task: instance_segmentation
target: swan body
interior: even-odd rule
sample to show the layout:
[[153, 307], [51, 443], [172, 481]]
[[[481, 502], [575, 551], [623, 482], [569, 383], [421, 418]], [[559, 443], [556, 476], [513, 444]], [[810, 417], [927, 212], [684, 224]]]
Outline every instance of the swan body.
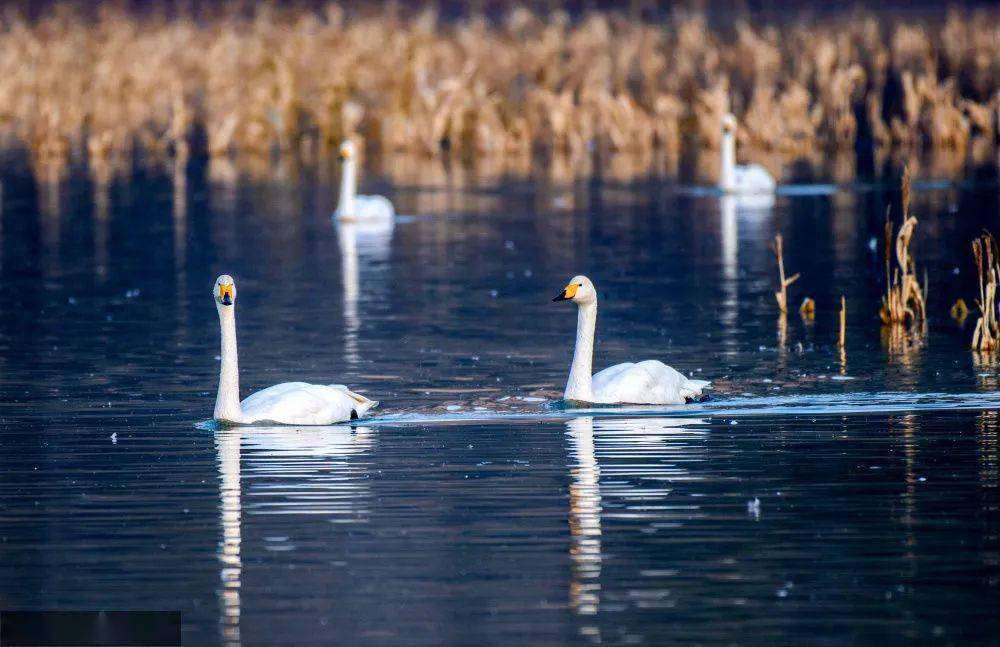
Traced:
[[761, 194], [774, 193], [776, 189], [776, 182], [774, 178], [765, 168], [758, 164], [742, 165], [736, 165], [735, 142], [736, 121], [734, 115], [728, 114], [723, 118], [722, 126], [723, 130], [721, 152], [721, 163], [719, 187], [724, 192], [734, 194]]
[[634, 363], [623, 363], [609, 367], [595, 374], [591, 374], [597, 311], [597, 293], [592, 283], [586, 276], [576, 276], [553, 301], [573, 300], [578, 306], [577, 336], [573, 359], [564, 395], [566, 400], [600, 404], [682, 404], [701, 398], [703, 389], [709, 386], [709, 381], [689, 379], [679, 372], [657, 360], [647, 360]]
[[357, 159], [356, 148], [352, 142], [347, 141], [342, 144], [340, 151], [340, 156], [343, 161], [340, 192], [338, 205], [334, 215], [335, 219], [342, 221], [370, 222], [375, 221], [392, 221], [395, 216], [395, 211], [391, 202], [386, 197], [378, 195], [357, 195]]
[[217, 279], [214, 290], [221, 331], [221, 363], [219, 387], [214, 412], [214, 419], [224, 422], [239, 424], [275, 423], [289, 425], [326, 425], [359, 418], [379, 403], [351, 391], [343, 385], [317, 385], [300, 382], [283, 383], [258, 391], [240, 402], [238, 364], [235, 323], [235, 286], [232, 277], [224, 275]]

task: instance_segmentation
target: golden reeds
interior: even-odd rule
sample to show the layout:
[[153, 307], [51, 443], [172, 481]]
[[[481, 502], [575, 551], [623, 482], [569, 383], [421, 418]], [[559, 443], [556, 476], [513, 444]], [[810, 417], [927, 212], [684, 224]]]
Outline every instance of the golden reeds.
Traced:
[[1000, 281], [1000, 257], [996, 240], [991, 233], [986, 232], [972, 242], [973, 253], [979, 278], [980, 295], [976, 302], [981, 314], [973, 334], [972, 349], [979, 351], [994, 351], [1000, 348], [1000, 323], [998, 323], [996, 294], [998, 281]]
[[926, 273], [923, 289], [916, 275], [915, 261], [909, 250], [909, 246], [918, 220], [909, 214], [910, 190], [910, 179], [908, 171], [905, 167], [902, 182], [902, 199], [903, 223], [895, 237], [895, 252], [898, 268], [893, 272], [891, 267], [893, 242], [893, 227], [891, 219], [887, 217], [885, 226], [884, 253], [886, 276], [886, 293], [883, 297], [879, 315], [884, 325], [911, 322], [923, 322], [926, 317], [925, 305], [927, 292]]
[[[780, 312], [783, 314], [787, 313], [787, 288], [796, 281], [801, 276], [797, 273], [790, 277], [786, 278], [783, 257], [783, 237], [778, 233], [775, 237], [771, 247], [776, 257], [777, 261], [779, 276], [779, 289], [774, 293]], [[805, 302], [802, 306], [805, 307]]]
[[[170, 155], [294, 154], [327, 150], [349, 136], [382, 149], [436, 156], [448, 150], [466, 157], [520, 155], [540, 149], [577, 158], [597, 148], [636, 154], [648, 160], [653, 149], [676, 155], [686, 138], [708, 148], [718, 147], [720, 115], [732, 110], [740, 119], [739, 143], [782, 153], [808, 154], [822, 147], [849, 150], [864, 125], [879, 144], [953, 150], [988, 149], [997, 129], [1000, 11], [952, 11], [943, 27], [913, 20], [891, 23], [854, 12], [840, 21], [756, 25], [739, 21], [735, 37], [713, 31], [703, 13], [678, 11], [656, 25], [614, 12], [589, 11], [578, 16], [513, 9], [496, 22], [474, 16], [444, 20], [432, 8], [414, 12], [393, 4], [360, 12], [329, 3], [310, 10], [299, 4], [207, 5], [194, 14], [178, 8], [130, 13], [121, 2], [101, 6], [94, 17], [56, 1], [32, 20], [7, 11], [0, 25], [0, 135], [27, 148], [39, 166], [64, 164], [70, 157], [113, 164], [138, 152], [155, 157]], [[903, 100], [886, 104], [889, 80], [899, 78]]]

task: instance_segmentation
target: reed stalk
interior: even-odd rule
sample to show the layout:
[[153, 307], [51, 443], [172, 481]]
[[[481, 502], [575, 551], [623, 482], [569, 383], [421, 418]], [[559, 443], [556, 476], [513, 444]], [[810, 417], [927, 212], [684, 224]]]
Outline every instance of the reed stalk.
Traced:
[[838, 347], [843, 350], [846, 346], [846, 299], [842, 294], [841, 301], [841, 307], [839, 313], [839, 326]]
[[972, 242], [973, 254], [979, 278], [979, 298], [975, 301], [981, 313], [973, 333], [972, 349], [983, 352], [992, 352], [1000, 348], [1000, 325], [998, 317], [996, 294], [998, 281], [1000, 277], [1000, 258], [996, 240], [991, 233], [986, 232]]
[[780, 311], [783, 315], [787, 313], [787, 288], [796, 281], [800, 276], [799, 272], [790, 277], [786, 278], [783, 257], [783, 238], [781, 234], [777, 234], [772, 244], [772, 250], [775, 254], [777, 261], [779, 276], [779, 288], [775, 293], [775, 297]]
[[893, 224], [887, 213], [884, 233], [884, 258], [886, 274], [886, 293], [883, 297], [880, 312], [880, 318], [885, 325], [924, 321], [926, 317], [927, 279], [925, 271], [924, 289], [917, 278], [915, 261], [909, 249], [918, 220], [909, 214], [910, 196], [910, 178], [908, 169], [904, 168], [902, 183], [902, 200], [903, 222], [895, 238], [895, 252], [897, 268], [892, 272]]

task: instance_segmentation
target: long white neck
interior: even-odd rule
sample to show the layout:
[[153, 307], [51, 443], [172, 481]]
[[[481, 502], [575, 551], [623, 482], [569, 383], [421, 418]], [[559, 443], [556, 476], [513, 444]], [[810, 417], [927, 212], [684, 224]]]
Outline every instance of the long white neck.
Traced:
[[564, 395], [564, 399], [593, 402], [592, 383], [592, 364], [597, 312], [597, 302], [578, 305], [578, 315], [577, 334], [573, 359]]
[[239, 375], [237, 345], [235, 321], [235, 306], [228, 306], [216, 305], [219, 314], [221, 333], [221, 363], [219, 383], [214, 413], [214, 419], [240, 423], [242, 417], [239, 395]]
[[719, 180], [719, 187], [724, 190], [731, 190], [735, 188], [735, 169], [736, 163], [735, 142], [735, 138], [732, 131], [724, 131], [722, 136], [721, 153], [721, 164]]
[[342, 171], [340, 192], [337, 213], [342, 216], [353, 216], [354, 212], [356, 192], [356, 185], [357, 163], [354, 158], [344, 160], [342, 167]]

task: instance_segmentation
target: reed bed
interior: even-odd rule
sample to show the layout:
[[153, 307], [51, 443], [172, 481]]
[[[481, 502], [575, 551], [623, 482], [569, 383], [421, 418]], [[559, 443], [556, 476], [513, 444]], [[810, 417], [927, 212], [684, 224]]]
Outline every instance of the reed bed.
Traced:
[[548, 152], [575, 157], [587, 156], [596, 148], [651, 157], [651, 150], [676, 155], [685, 144], [710, 149], [719, 146], [721, 115], [730, 110], [740, 118], [740, 145], [795, 155], [815, 155], [818, 149], [849, 150], [862, 135], [886, 147], [926, 147], [963, 153], [976, 141], [995, 142], [1000, 91], [1000, 10], [952, 11], [942, 26], [855, 13], [834, 22], [754, 25], [746, 20], [716, 31], [702, 13], [679, 11], [656, 23], [605, 11], [571, 15], [514, 9], [495, 22], [476, 16], [444, 21], [434, 10], [409, 11], [394, 4], [361, 13], [330, 4], [318, 8], [205, 4], [197, 15], [152, 7], [141, 15], [112, 4], [85, 16], [72, 5], [57, 4], [33, 21], [7, 11], [0, 20], [0, 134], [8, 145], [24, 145], [39, 164], [59, 164], [75, 158], [105, 162], [149, 155], [319, 154], [349, 136], [383, 151], [439, 155], [450, 150], [468, 158]]

